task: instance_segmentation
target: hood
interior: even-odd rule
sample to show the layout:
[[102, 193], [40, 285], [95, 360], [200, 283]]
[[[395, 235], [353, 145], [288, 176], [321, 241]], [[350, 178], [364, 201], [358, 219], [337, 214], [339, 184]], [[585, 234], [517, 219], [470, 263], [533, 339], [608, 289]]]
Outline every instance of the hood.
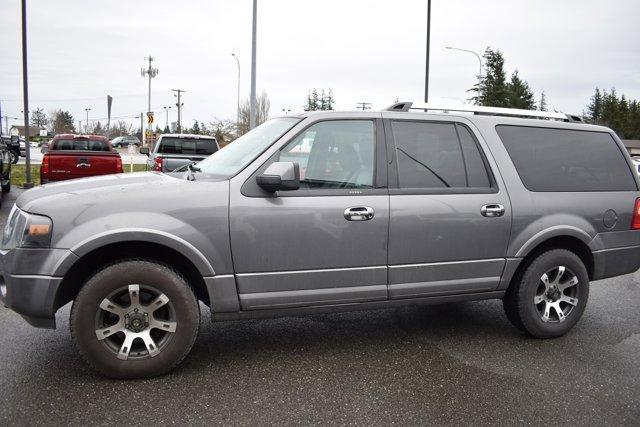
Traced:
[[214, 179], [201, 179], [197, 181], [189, 181], [157, 172], [139, 172], [137, 173], [115, 174], [57, 182], [43, 185], [25, 192], [17, 199], [16, 203], [19, 208], [25, 211], [38, 214], [50, 215], [56, 211], [64, 211], [82, 206], [97, 206], [102, 205], [110, 210], [121, 210], [147, 208], [142, 210], [151, 210], [153, 205], [159, 202], [171, 203], [183, 198], [179, 196], [190, 193], [201, 184], [211, 183]]

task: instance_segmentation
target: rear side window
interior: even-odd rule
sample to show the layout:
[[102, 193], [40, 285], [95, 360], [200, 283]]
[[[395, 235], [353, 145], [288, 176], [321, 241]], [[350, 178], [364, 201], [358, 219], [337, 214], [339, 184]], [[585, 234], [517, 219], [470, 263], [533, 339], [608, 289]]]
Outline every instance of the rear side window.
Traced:
[[76, 139], [71, 140], [65, 139], [58, 139], [53, 144], [52, 150], [86, 151], [110, 151], [108, 144], [104, 141], [100, 140]]
[[200, 155], [210, 155], [217, 151], [217, 147], [215, 140], [209, 139], [181, 138], [164, 137], [160, 140], [160, 145], [158, 149], [158, 153], [169, 154], [184, 154], [191, 155], [195, 154]]
[[496, 130], [509, 154], [525, 187], [531, 191], [546, 192], [630, 191], [637, 190], [636, 184], [623, 154], [610, 134], [603, 132], [599, 132], [504, 125], [498, 125]]
[[395, 121], [391, 124], [396, 147], [399, 184], [400, 188], [431, 189], [454, 188], [487, 188], [491, 186], [484, 161], [475, 140], [466, 127], [452, 123]]

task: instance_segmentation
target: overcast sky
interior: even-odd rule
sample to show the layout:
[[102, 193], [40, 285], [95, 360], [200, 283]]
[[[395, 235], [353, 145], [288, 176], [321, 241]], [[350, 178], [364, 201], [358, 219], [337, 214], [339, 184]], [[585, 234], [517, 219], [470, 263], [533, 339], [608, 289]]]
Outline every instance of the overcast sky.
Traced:
[[[163, 106], [172, 105], [169, 121], [175, 121], [175, 103], [171, 88], [185, 89], [183, 123], [189, 127], [195, 119], [208, 122], [215, 118], [236, 118], [237, 66], [230, 52], [238, 54], [242, 66], [241, 95], [248, 98], [250, 83], [251, 33], [251, 0], [155, 0], [151, 1], [101, 0], [28, 0], [30, 110], [36, 107], [68, 109], [77, 120], [84, 119], [86, 108], [91, 108], [90, 118], [106, 118], [106, 94], [114, 96], [113, 117], [132, 116], [147, 109], [147, 82], [139, 75], [146, 55], [155, 56], [160, 75], [152, 81], [152, 109], [162, 127], [165, 120]], [[636, 0], [482, 0], [433, 0], [432, 8], [430, 101], [458, 104], [470, 95], [465, 91], [475, 83], [479, 63], [473, 55], [444, 49], [449, 45], [481, 52], [488, 46], [504, 51], [508, 73], [518, 68], [521, 77], [528, 81], [538, 97], [544, 89], [550, 106], [564, 112], [581, 112], [596, 86], [607, 88], [614, 86], [629, 97], [640, 99], [640, 1]], [[424, 91], [426, 0], [258, 0], [257, 91], [266, 91], [271, 101], [271, 117], [280, 114], [283, 108], [300, 111], [309, 88], [333, 88], [338, 109], [354, 110], [357, 102], [371, 102], [374, 109], [381, 109], [396, 100], [421, 100]], [[0, 0], [0, 98], [4, 115], [19, 116], [22, 109], [20, 22], [20, 0]]]

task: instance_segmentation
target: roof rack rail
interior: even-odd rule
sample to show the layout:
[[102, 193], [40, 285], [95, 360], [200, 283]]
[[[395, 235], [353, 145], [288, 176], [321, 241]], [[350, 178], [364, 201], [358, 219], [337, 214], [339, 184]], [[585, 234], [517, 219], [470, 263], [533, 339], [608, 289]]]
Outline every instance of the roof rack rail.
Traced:
[[559, 120], [567, 122], [584, 122], [579, 116], [571, 114], [567, 114], [559, 112], [552, 112], [533, 110], [517, 109], [493, 107], [477, 106], [466, 106], [460, 107], [442, 106], [421, 102], [398, 102], [388, 107], [383, 111], [407, 111], [414, 110], [452, 112], [472, 113], [478, 115], [508, 116], [529, 118], [550, 119]]

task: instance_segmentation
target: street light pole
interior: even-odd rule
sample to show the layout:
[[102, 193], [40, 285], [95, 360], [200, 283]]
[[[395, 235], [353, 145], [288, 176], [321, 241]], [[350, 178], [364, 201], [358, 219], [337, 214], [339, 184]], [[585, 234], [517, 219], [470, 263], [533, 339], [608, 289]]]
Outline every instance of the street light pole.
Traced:
[[89, 130], [88, 128], [89, 118], [88, 120], [89, 114], [89, 110], [90, 112], [91, 108], [85, 108], [86, 116], [85, 128], [85, 132], [86, 134], [90, 133], [87, 131]]
[[236, 125], [237, 137], [241, 136], [240, 135], [240, 92], [241, 72], [240, 63], [238, 58], [235, 53], [232, 53], [232, 55], [235, 59], [237, 63], [238, 74], [237, 95], [237, 118]]
[[166, 115], [166, 120], [165, 129], [169, 128], [168, 127], [168, 113], [171, 108], [171, 106], [166, 106], [162, 107], [164, 108]]
[[29, 141], [29, 119], [28, 96], [28, 79], [27, 56], [27, 41], [26, 0], [22, 0], [21, 4], [22, 42], [23, 90], [23, 108], [25, 132], [25, 153], [26, 163], [25, 167], [26, 181], [23, 186], [26, 188], [32, 188], [33, 184], [31, 174], [30, 146]]
[[251, 81], [250, 104], [250, 117], [249, 130], [253, 129], [256, 125], [256, 52], [257, 46], [256, 48], [257, 39], [256, 41], [257, 23], [257, 0], [253, 0], [253, 11], [252, 34], [252, 49], [251, 72]]
[[480, 82], [482, 78], [482, 60], [480, 55], [474, 51], [472, 50], [463, 49], [455, 47], [449, 46], [446, 47], [446, 49], [451, 50], [455, 50], [463, 52], [470, 53], [476, 56], [479, 62], [479, 71], [478, 78]]
[[428, 102], [429, 94], [429, 77], [430, 55], [430, 29], [431, 7], [431, 0], [427, 0], [427, 23], [426, 46], [426, 57], [425, 80], [425, 102]]

